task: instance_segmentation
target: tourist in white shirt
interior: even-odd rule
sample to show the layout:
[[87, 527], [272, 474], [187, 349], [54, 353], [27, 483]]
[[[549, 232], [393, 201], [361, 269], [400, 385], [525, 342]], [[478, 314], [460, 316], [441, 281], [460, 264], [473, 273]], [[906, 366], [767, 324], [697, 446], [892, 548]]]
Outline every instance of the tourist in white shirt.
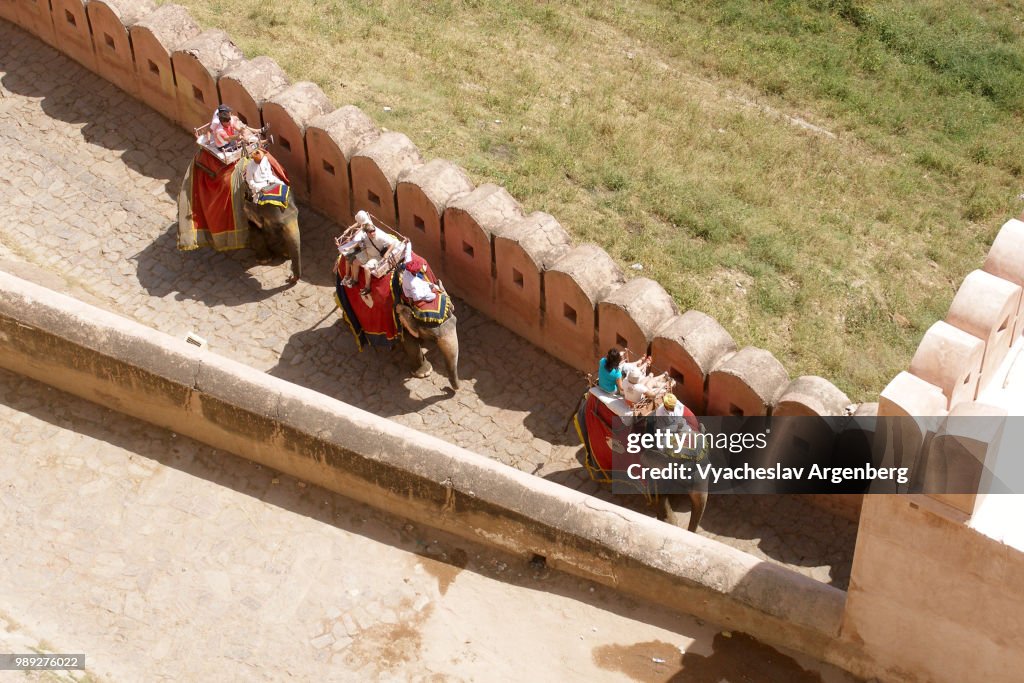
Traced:
[[631, 407], [643, 400], [645, 396], [654, 396], [651, 388], [644, 383], [648, 376], [641, 369], [633, 367], [626, 375], [622, 381], [623, 396], [627, 404]]
[[245, 168], [244, 174], [245, 180], [249, 187], [254, 201], [258, 198], [259, 193], [266, 188], [276, 184], [283, 184], [282, 180], [275, 175], [264, 149], [258, 148], [253, 151], [252, 157]]
[[414, 303], [420, 301], [430, 302], [435, 300], [437, 295], [441, 291], [438, 286], [428, 281], [420, 275], [425, 273], [426, 263], [423, 258], [415, 254], [411, 254], [401, 273], [403, 294], [409, 301]]
[[[370, 285], [373, 272], [384, 259], [391, 250], [401, 248], [401, 242], [396, 238], [377, 228], [366, 211], [359, 211], [356, 215], [356, 221], [361, 227], [351, 241], [359, 243], [359, 247], [352, 257], [344, 260], [346, 272], [340, 273], [343, 286], [354, 286], [360, 280], [359, 273], [363, 273], [361, 294], [365, 297], [370, 295]], [[401, 262], [407, 261], [411, 253], [411, 244], [407, 243]]]

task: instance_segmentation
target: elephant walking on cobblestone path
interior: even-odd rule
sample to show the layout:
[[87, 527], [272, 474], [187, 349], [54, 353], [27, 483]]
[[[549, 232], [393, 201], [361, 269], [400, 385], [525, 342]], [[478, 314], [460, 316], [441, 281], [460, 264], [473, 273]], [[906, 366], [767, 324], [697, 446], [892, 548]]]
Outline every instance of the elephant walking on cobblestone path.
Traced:
[[262, 203], [258, 205], [246, 199], [247, 185], [244, 176], [244, 169], [249, 160], [246, 156], [226, 162], [202, 147], [196, 154], [185, 175], [178, 198], [178, 249], [190, 250], [209, 246], [220, 252], [248, 247], [253, 248], [259, 261], [266, 262], [275, 254], [291, 259], [291, 273], [287, 283], [292, 284], [301, 277], [301, 245], [297, 208], [294, 203], [284, 170], [270, 154], [266, 155], [274, 172], [284, 183], [260, 193]]
[[444, 359], [451, 388], [455, 391], [459, 390], [458, 365], [459, 345], [458, 341], [456, 316], [452, 313], [442, 324], [435, 326], [426, 325], [414, 318], [411, 307], [403, 303], [397, 303], [396, 308], [397, 315], [406, 332], [402, 337], [403, 346], [412, 364], [414, 376], [420, 378], [428, 376], [432, 371], [432, 366], [426, 358], [426, 350], [423, 343], [426, 339], [435, 341]]

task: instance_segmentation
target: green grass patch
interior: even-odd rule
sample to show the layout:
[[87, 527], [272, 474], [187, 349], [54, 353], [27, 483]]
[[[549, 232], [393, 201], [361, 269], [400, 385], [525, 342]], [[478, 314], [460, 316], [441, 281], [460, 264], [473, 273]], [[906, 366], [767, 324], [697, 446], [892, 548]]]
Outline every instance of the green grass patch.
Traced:
[[357, 2], [353, 0], [303, 0], [270, 6], [252, 0], [182, 1], [202, 25], [226, 28], [248, 56], [272, 55], [294, 79], [318, 82], [336, 105], [359, 105], [381, 126], [407, 133], [426, 156], [447, 158], [465, 167], [477, 183], [502, 183], [528, 209], [549, 211], [580, 241], [596, 241], [625, 267], [637, 261], [686, 308], [698, 308], [719, 319], [741, 344], [762, 344], [784, 361], [792, 374], [822, 374], [858, 400], [871, 400], [906, 365], [929, 322], [942, 317], [962, 276], [978, 267], [999, 225], [1020, 213], [1024, 150], [1020, 135], [1024, 96], [1024, 46], [1018, 8], [1011, 4], [940, 1], [776, 0], [671, 0], [603, 3], [467, 0]]

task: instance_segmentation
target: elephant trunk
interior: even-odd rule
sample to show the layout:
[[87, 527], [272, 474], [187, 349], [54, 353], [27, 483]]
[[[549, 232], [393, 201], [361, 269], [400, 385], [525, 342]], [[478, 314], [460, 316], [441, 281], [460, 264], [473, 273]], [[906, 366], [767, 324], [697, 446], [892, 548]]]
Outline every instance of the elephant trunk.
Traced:
[[454, 315], [452, 315], [450, 319], [444, 324], [446, 328], [445, 333], [438, 337], [437, 343], [445, 361], [451, 388], [455, 391], [459, 389], [458, 366], [459, 347], [458, 338], [455, 330]]
[[291, 267], [292, 275], [296, 281], [301, 277], [301, 244], [297, 212], [294, 216], [290, 216], [283, 229], [282, 234], [284, 240], [287, 253], [291, 261]]
[[708, 493], [705, 491], [696, 491], [689, 494], [691, 505], [691, 513], [688, 528], [690, 532], [696, 532], [702, 518], [708, 499]]

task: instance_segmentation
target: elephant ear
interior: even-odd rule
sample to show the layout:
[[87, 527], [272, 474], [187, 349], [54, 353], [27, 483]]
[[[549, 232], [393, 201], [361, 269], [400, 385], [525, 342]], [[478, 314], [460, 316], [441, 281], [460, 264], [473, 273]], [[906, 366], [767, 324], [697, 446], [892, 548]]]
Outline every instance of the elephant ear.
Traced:
[[410, 308], [404, 304], [396, 302], [395, 307], [397, 316], [402, 328], [414, 337], [419, 339], [419, 335], [416, 330], [417, 322], [414, 317]]

